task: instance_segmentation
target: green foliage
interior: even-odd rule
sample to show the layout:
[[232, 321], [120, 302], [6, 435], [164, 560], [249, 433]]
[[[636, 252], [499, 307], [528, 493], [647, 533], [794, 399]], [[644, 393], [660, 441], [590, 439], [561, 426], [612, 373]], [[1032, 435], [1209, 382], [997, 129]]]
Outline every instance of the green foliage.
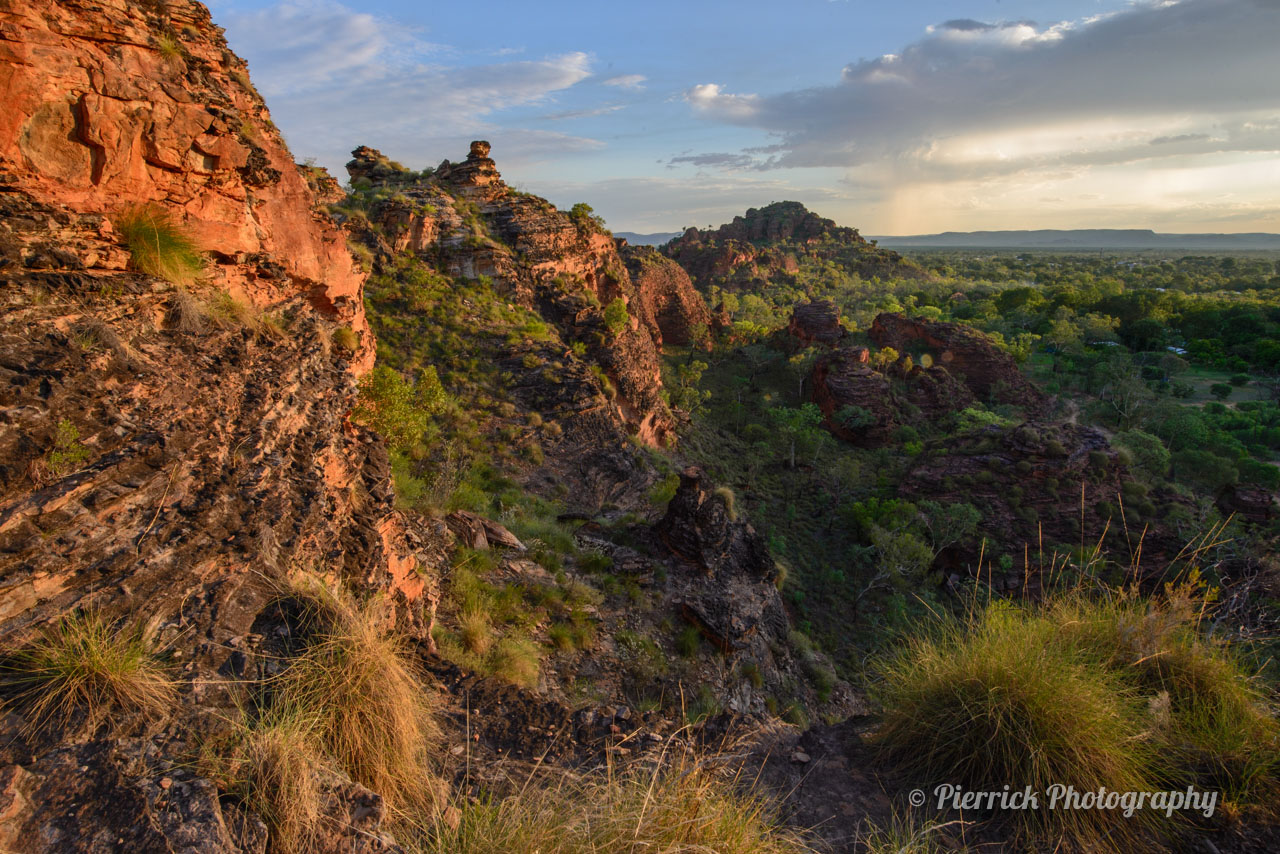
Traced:
[[393, 448], [399, 450], [410, 448], [420, 441], [432, 425], [432, 418], [445, 405], [447, 398], [433, 367], [425, 368], [415, 382], [410, 383], [397, 371], [379, 364], [360, 380], [360, 399], [353, 413], [354, 418], [384, 436]]
[[168, 211], [157, 206], [141, 206], [126, 209], [113, 220], [113, 224], [122, 237], [130, 253], [130, 263], [135, 270], [177, 284], [190, 284], [203, 274], [205, 259], [188, 229], [177, 221]]
[[626, 302], [620, 297], [615, 297], [606, 307], [604, 311], [604, 322], [611, 335], [615, 337], [619, 336], [628, 328], [630, 321], [630, 316], [628, 312]]
[[89, 448], [80, 442], [80, 434], [74, 423], [68, 419], [60, 419], [55, 428], [53, 438], [53, 446], [44, 458], [46, 469], [52, 477], [60, 478], [74, 471], [87, 460], [90, 454]]
[[686, 659], [695, 657], [702, 644], [702, 633], [696, 626], [688, 625], [680, 632], [676, 640], [676, 647], [679, 654]]
[[1135, 466], [1148, 477], [1158, 479], [1164, 478], [1168, 472], [1171, 456], [1164, 444], [1158, 437], [1140, 430], [1131, 430], [1114, 435], [1113, 444], [1128, 451], [1131, 455]]
[[1227, 400], [1232, 394], [1234, 390], [1232, 385], [1224, 383], [1215, 383], [1210, 386], [1211, 393], [1220, 400]]
[[679, 476], [673, 473], [668, 475], [653, 486], [649, 493], [649, 500], [656, 508], [665, 508], [675, 494], [679, 486]]
[[582, 201], [573, 205], [568, 214], [571, 220], [580, 229], [597, 231], [602, 233], [609, 234], [604, 219], [595, 213], [591, 206]]

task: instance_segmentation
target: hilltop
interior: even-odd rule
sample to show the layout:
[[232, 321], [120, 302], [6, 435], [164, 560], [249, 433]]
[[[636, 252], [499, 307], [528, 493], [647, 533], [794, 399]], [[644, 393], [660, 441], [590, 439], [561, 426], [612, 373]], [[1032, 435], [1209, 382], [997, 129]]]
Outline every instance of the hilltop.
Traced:
[[860, 235], [857, 229], [841, 226], [808, 210], [799, 202], [783, 201], [752, 209], [714, 230], [691, 228], [662, 247], [662, 252], [682, 265], [704, 294], [714, 287], [737, 292], [749, 292], [785, 282], [797, 283], [832, 273], [863, 278], [928, 278], [924, 271], [895, 251], [880, 248]]

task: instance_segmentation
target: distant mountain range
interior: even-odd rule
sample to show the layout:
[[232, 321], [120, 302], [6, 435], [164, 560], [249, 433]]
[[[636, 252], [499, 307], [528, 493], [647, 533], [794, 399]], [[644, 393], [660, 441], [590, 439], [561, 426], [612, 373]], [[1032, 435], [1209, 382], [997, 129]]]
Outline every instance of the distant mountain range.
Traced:
[[1109, 249], [1169, 249], [1215, 251], [1242, 250], [1280, 250], [1280, 234], [1267, 233], [1203, 234], [1158, 233], [1148, 229], [1083, 229], [1079, 230], [1030, 230], [951, 232], [923, 235], [873, 237], [883, 247], [1031, 249], [1087, 250]]
[[662, 245], [679, 236], [683, 232], [660, 233], [638, 233], [622, 231], [614, 231], [614, 237], [625, 238], [631, 245]]

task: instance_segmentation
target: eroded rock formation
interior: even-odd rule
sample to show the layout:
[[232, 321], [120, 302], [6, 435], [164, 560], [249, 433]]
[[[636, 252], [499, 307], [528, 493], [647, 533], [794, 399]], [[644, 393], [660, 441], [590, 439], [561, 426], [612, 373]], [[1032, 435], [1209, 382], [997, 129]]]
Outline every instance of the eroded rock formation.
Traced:
[[[657, 285], [647, 297], [632, 279], [612, 237], [589, 218], [573, 218], [542, 199], [510, 189], [497, 171], [487, 142], [477, 140], [463, 163], [442, 162], [429, 177], [411, 181], [378, 151], [365, 147], [356, 150], [348, 167], [354, 179], [395, 190], [389, 199], [377, 202], [369, 214], [379, 231], [360, 231], [363, 241], [386, 252], [407, 251], [431, 257], [447, 274], [471, 278], [487, 276], [516, 303], [536, 311], [554, 325], [564, 342], [583, 342], [588, 359], [601, 369], [617, 393], [610, 406], [617, 423], [651, 446], [670, 441], [674, 422], [662, 398], [658, 351], [663, 322], [677, 336], [704, 321], [705, 307], [679, 282]], [[629, 308], [625, 325], [611, 329], [605, 324], [604, 308], [619, 299]]]
[[870, 337], [880, 347], [893, 348], [903, 355], [928, 353], [935, 364], [962, 381], [974, 396], [983, 401], [1012, 404], [1022, 407], [1031, 415], [1042, 412], [1047, 403], [1044, 393], [1022, 375], [1012, 357], [1001, 351], [984, 335], [974, 328], [961, 324], [912, 318], [901, 314], [883, 313], [877, 316], [869, 332]]
[[831, 300], [816, 300], [795, 305], [787, 330], [801, 345], [821, 344], [834, 347], [847, 333], [840, 323], [839, 307]]
[[[312, 210], [313, 197], [249, 78], [244, 62], [231, 53], [205, 7], [195, 2], [148, 4], [116, 0], [101, 2], [38, 0], [4, 6], [0, 50], [6, 108], [0, 112], [0, 169], [15, 179], [34, 202], [93, 218], [99, 235], [111, 243], [113, 219], [131, 205], [157, 203], [181, 217], [213, 260], [209, 273], [216, 284], [261, 306], [301, 291], [319, 309], [363, 332], [364, 320], [360, 304], [361, 273], [354, 267], [343, 236]], [[118, 272], [125, 258], [119, 251], [102, 253], [71, 245], [70, 268]], [[373, 349], [367, 346], [357, 363], [371, 365]]]
[[862, 238], [856, 229], [842, 227], [809, 211], [799, 202], [778, 202], [759, 209], [752, 209], [717, 229], [690, 228], [681, 236], [662, 247], [662, 251], [685, 268], [696, 285], [705, 292], [713, 285], [732, 290], [748, 291], [770, 281], [795, 277], [809, 261], [829, 262], [852, 274], [867, 278], [875, 277], [925, 278], [928, 274], [896, 252], [880, 248]]
[[[98, 733], [84, 745], [67, 747], [33, 737], [17, 713], [0, 722], [4, 771], [0, 839], [22, 851], [176, 850], [261, 851], [265, 840], [190, 770], [191, 734], [224, 725], [234, 711], [237, 681], [256, 661], [255, 623], [299, 569], [342, 580], [353, 589], [385, 593], [401, 626], [427, 639], [434, 611], [436, 567], [450, 536], [441, 524], [405, 517], [394, 509], [387, 453], [380, 438], [348, 421], [359, 374], [371, 364], [375, 346], [362, 309], [363, 275], [290, 156], [238, 60], [198, 3], [37, 2], [0, 6], [0, 74], [6, 96], [0, 129], [0, 644], [17, 648], [75, 609], [150, 628], [179, 682], [169, 728], [134, 742]], [[117, 222], [125, 210], [146, 204], [191, 234], [208, 259], [204, 272], [182, 286], [135, 271]], [[337, 779], [334, 811], [357, 810], [364, 838], [377, 839], [378, 796]]]
[[623, 245], [621, 252], [637, 294], [636, 307], [639, 318], [657, 345], [670, 344], [681, 346], [693, 343], [696, 336], [705, 338], [713, 323], [711, 315], [702, 297], [694, 288], [686, 272], [678, 264], [659, 253], [655, 248], [646, 246], [635, 247]]

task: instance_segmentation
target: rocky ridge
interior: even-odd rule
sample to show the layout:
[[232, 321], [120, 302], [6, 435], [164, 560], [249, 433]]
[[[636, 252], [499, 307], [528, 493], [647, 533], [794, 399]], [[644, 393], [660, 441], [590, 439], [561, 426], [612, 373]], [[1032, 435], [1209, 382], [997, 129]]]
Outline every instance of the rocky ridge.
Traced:
[[[84, 743], [64, 744], [36, 733], [15, 713], [0, 721], [0, 841], [24, 851], [107, 851], [125, 843], [140, 851], [261, 851], [266, 841], [261, 822], [219, 799], [215, 787], [191, 769], [192, 739], [224, 725], [237, 700], [236, 682], [255, 668], [255, 625], [297, 569], [314, 571], [395, 604], [386, 618], [428, 642], [436, 596], [435, 573], [451, 540], [444, 525], [396, 512], [386, 449], [379, 437], [349, 421], [359, 375], [371, 366], [375, 350], [362, 305], [363, 275], [285, 147], [247, 75], [200, 3], [71, 2], [8, 4], [0, 12], [0, 73], [6, 92], [0, 159], [0, 450], [0, 640], [12, 650], [75, 610], [147, 628], [177, 673], [178, 700], [163, 727], [123, 737], [91, 732]], [[137, 272], [117, 223], [132, 210], [151, 210], [192, 236], [207, 261], [195, 280], [179, 284]], [[380, 798], [342, 777], [324, 783], [330, 815], [342, 815], [332, 845], [379, 839]]]
[[846, 272], [868, 279], [873, 277], [926, 278], [926, 272], [896, 252], [878, 247], [861, 236], [856, 229], [843, 227], [808, 210], [799, 202], [777, 202], [759, 209], [754, 208], [717, 229], [688, 228], [684, 234], [661, 247], [661, 251], [683, 267], [700, 290], [706, 292], [714, 285], [727, 290], [746, 292], [759, 288], [769, 281], [784, 281], [801, 274], [806, 265], [815, 262], [832, 263]]
[[[376, 201], [368, 214], [378, 233], [362, 235], [375, 246], [384, 241], [387, 250], [428, 256], [447, 274], [469, 278], [488, 277], [497, 289], [552, 323], [566, 342], [584, 342], [588, 359], [600, 367], [618, 393], [609, 408], [617, 423], [649, 445], [661, 445], [673, 439], [673, 420], [662, 399], [658, 352], [664, 328], [678, 339], [707, 322], [706, 310], [697, 294], [669, 270], [642, 279], [644, 289], [634, 281], [614, 239], [589, 217], [572, 218], [542, 199], [510, 189], [500, 177], [486, 141], [476, 141], [464, 162], [445, 161], [420, 180], [411, 181], [382, 154], [365, 146], [355, 151], [348, 169], [354, 182], [394, 191], [389, 199]], [[605, 308], [616, 299], [629, 308], [622, 327], [610, 330], [605, 321]]]

